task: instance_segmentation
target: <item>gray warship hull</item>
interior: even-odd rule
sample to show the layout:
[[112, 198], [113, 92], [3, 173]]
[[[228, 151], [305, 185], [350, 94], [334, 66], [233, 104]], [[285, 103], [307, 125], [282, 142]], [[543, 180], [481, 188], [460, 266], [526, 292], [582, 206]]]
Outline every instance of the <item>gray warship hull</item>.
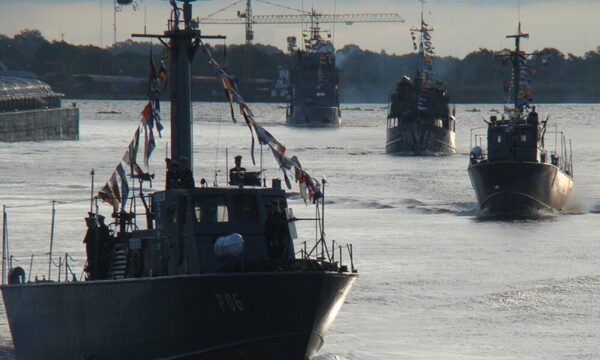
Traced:
[[341, 126], [341, 120], [339, 107], [319, 106], [302, 106], [294, 105], [290, 113], [287, 117], [287, 125], [291, 126], [306, 127], [337, 127]]
[[569, 195], [573, 187], [573, 179], [554, 165], [545, 163], [514, 161], [494, 161], [492, 162], [482, 162], [469, 166], [468, 171], [471, 183], [475, 191], [482, 215], [489, 216], [528, 217], [537, 215], [541, 211], [560, 211], [564, 209]]
[[416, 121], [404, 121], [401, 125], [388, 128], [387, 133], [386, 152], [391, 154], [406, 155], [452, 155], [456, 153], [455, 138], [455, 132], [448, 129], [423, 123]]
[[63, 283], [35, 283], [2, 286], [2, 292], [17, 357], [21, 359], [132, 359], [311, 359], [323, 344], [323, 335], [334, 319], [355, 279], [356, 275], [316, 272], [271, 272], [172, 276], [151, 278]]

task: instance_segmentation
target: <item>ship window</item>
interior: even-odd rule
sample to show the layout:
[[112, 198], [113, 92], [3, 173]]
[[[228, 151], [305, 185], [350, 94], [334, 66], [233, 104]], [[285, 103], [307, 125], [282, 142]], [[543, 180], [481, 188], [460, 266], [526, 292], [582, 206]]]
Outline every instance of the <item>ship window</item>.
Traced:
[[498, 135], [497, 139], [497, 143], [501, 143], [502, 141], [502, 139], [501, 135]]
[[238, 195], [234, 197], [233, 202], [234, 208], [235, 220], [241, 222], [252, 222], [257, 221], [258, 217], [258, 212], [256, 200], [256, 197], [252, 195]]
[[229, 217], [226, 199], [224, 196], [199, 196], [195, 198], [195, 214], [197, 223], [222, 223], [229, 222]]
[[526, 134], [522, 134], [521, 137], [521, 142], [526, 142], [527, 140], [527, 136]]

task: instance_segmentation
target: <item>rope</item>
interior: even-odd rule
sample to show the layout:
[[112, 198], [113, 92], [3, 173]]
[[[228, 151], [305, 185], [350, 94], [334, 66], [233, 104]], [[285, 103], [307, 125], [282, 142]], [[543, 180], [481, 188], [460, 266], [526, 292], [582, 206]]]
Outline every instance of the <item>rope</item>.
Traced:
[[[220, 140], [221, 120], [221, 116], [218, 116], [218, 121], [217, 138], [216, 142], [215, 159], [214, 167], [215, 181], [216, 183], [216, 176], [218, 169], [218, 165], [219, 145]], [[224, 47], [225, 55], [227, 50], [227, 46], [225, 42], [224, 43]], [[227, 62], [227, 58], [225, 56], [225, 62]]]
[[42, 203], [37, 204], [25, 205], [6, 205], [7, 209], [28, 208], [40, 207], [45, 206], [52, 203], [53, 202], [58, 205], [66, 205], [82, 203], [86, 203], [90, 201], [88, 198], [84, 200], [62, 201], [51, 200], [42, 202]]

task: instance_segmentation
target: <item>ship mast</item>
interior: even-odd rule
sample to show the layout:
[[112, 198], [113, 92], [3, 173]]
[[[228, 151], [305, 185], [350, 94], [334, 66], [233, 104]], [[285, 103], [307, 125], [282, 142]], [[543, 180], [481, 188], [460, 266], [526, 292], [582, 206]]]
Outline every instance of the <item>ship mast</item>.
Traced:
[[[517, 113], [517, 117], [521, 112], [521, 108], [518, 102], [520, 87], [520, 80], [521, 62], [520, 62], [522, 54], [521, 55], [520, 42], [521, 38], [528, 39], [530, 35], [526, 33], [522, 33], [521, 28], [521, 24], [519, 21], [518, 29], [518, 33], [514, 35], [507, 35], [506, 38], [515, 38], [515, 51], [512, 57], [513, 73], [513, 82], [514, 86], [513, 93], [515, 110]], [[525, 56], [525, 54], [522, 55]]]
[[[169, 0], [173, 9], [168, 24], [168, 29], [162, 34], [132, 34], [133, 37], [152, 38], [158, 38], [169, 51], [170, 73], [171, 127], [171, 158], [177, 161], [187, 157], [189, 169], [193, 171], [193, 123], [191, 101], [191, 63], [196, 53], [202, 39], [222, 39], [226, 37], [219, 35], [201, 35], [197, 21], [192, 19], [192, 2], [196, 0], [176, 0], [184, 4], [180, 9], [175, 0]], [[168, 43], [164, 40], [168, 39]]]
[[[410, 29], [411, 33], [413, 34], [417, 31], [419, 34], [418, 61], [417, 78], [420, 82], [421, 87], [427, 87], [428, 83], [428, 76], [424, 70], [426, 62], [426, 58], [424, 42], [425, 41], [424, 34], [434, 30], [426, 24], [424, 20], [424, 8], [425, 0], [419, 0], [421, 3], [421, 23], [419, 27], [414, 27]], [[415, 39], [413, 35], [413, 41]], [[416, 49], [416, 43], [415, 45], [415, 51]]]

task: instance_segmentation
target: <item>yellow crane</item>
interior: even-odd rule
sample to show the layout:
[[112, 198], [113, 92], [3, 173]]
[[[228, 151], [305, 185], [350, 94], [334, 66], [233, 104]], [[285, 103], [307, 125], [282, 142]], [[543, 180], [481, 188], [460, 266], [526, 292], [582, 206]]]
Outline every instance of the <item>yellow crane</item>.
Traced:
[[[396, 13], [357, 13], [323, 14], [318, 12], [313, 9], [309, 11], [301, 10], [282, 5], [265, 0], [256, 0], [260, 2], [299, 12], [298, 14], [258, 15], [253, 15], [252, 8], [252, 0], [239, 0], [202, 18], [196, 20], [201, 24], [245, 25], [245, 39], [244, 64], [243, 77], [247, 79], [251, 78], [253, 66], [251, 47], [254, 37], [253, 25], [264, 24], [329, 24], [342, 23], [348, 25], [356, 23], [401, 23], [405, 21]], [[245, 1], [246, 5], [245, 11], [237, 11], [237, 18], [215, 18], [214, 16], [243, 2]]]

